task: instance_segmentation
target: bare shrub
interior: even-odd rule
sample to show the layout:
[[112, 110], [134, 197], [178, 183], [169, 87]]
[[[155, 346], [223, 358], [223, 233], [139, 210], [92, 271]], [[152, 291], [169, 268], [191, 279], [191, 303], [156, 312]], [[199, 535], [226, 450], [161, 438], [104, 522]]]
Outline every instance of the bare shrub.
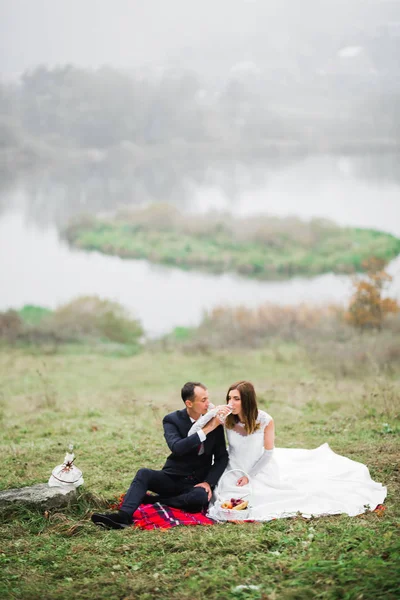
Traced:
[[[339, 308], [332, 306], [323, 307], [310, 305], [288, 306], [266, 304], [254, 309], [243, 307], [217, 307], [206, 314], [195, 335], [196, 344], [201, 342], [215, 348], [227, 348], [232, 346], [257, 347], [263, 344], [269, 339], [276, 338], [287, 341], [297, 341], [307, 332], [311, 335], [315, 330], [330, 329], [338, 322]], [[192, 343], [193, 337], [188, 343]]]
[[16, 311], [12, 310], [8, 310], [8, 311], [0, 313], [0, 340], [2, 339], [9, 343], [15, 342], [21, 334], [23, 330], [23, 322], [19, 315]]
[[139, 321], [131, 318], [120, 304], [107, 300], [103, 300], [96, 297], [89, 296], [79, 298], [57, 309], [53, 314], [48, 324], [52, 330], [62, 333], [65, 339], [73, 340], [87, 338], [103, 339], [123, 344], [136, 344], [144, 333]]
[[0, 313], [0, 338], [9, 343], [19, 341], [36, 345], [50, 344], [52, 351], [56, 349], [59, 344], [69, 342], [113, 342], [117, 344], [130, 345], [134, 346], [138, 345], [143, 334], [142, 326], [136, 319], [132, 318], [119, 303], [88, 296], [79, 298], [58, 308], [55, 312], [43, 311], [43, 316], [33, 324], [22, 319], [16, 311], [9, 311], [5, 313]]
[[188, 331], [188, 337], [173, 341], [187, 350], [206, 353], [214, 349], [235, 348], [254, 348], [284, 342], [294, 342], [305, 349], [314, 364], [340, 377], [360, 374], [367, 372], [372, 374], [389, 373], [400, 367], [400, 315], [392, 315], [385, 323], [381, 330], [359, 331], [349, 326], [344, 317], [344, 310], [336, 306], [313, 306], [305, 305], [284, 307], [270, 304], [265, 304], [255, 309], [240, 307], [219, 307], [206, 314], [199, 328]]
[[234, 236], [236, 240], [244, 242], [260, 242], [266, 245], [277, 248], [284, 248], [289, 239], [290, 244], [300, 244], [304, 247], [311, 248], [323, 238], [333, 232], [338, 230], [338, 226], [328, 220], [316, 219], [309, 221], [304, 221], [296, 217], [281, 217], [269, 215], [260, 215], [238, 219], [226, 212], [210, 212], [203, 214], [183, 214], [174, 206], [164, 203], [158, 203], [138, 209], [121, 209], [117, 214], [117, 219], [145, 230], [171, 230], [180, 231], [193, 236], [208, 236], [223, 233], [229, 236]]
[[244, 241], [252, 241], [264, 243], [266, 245], [278, 248], [285, 248], [289, 239], [291, 244], [299, 244], [304, 248], [312, 248], [320, 239], [333, 231], [339, 228], [328, 220], [316, 219], [309, 221], [304, 221], [297, 217], [288, 217], [282, 218], [270, 215], [266, 216], [262, 215], [258, 215], [253, 217], [249, 217], [240, 221], [240, 226], [233, 218], [228, 224], [230, 233], [235, 234]]
[[79, 233], [82, 227], [93, 227], [96, 221], [93, 215], [83, 213], [71, 219], [66, 228], [62, 232], [62, 236], [69, 241], [73, 242]]
[[181, 225], [182, 216], [176, 207], [167, 203], [155, 203], [136, 210], [128, 209], [121, 209], [117, 214], [117, 220], [121, 219], [125, 223], [127, 222], [145, 230], [150, 229], [162, 230], [175, 229]]

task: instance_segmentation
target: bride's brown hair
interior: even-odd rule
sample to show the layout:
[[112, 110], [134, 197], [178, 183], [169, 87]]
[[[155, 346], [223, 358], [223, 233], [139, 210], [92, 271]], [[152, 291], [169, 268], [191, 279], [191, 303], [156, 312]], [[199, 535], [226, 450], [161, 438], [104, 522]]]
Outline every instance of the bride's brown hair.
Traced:
[[[244, 421], [245, 429], [246, 433], [249, 434], [254, 433], [260, 426], [260, 424], [256, 422], [258, 415], [258, 410], [256, 398], [256, 394], [253, 384], [247, 381], [239, 381], [229, 387], [226, 397], [226, 402], [229, 403], [229, 393], [232, 391], [237, 389], [240, 393], [241, 401], [241, 409]], [[239, 421], [239, 416], [231, 414], [226, 419], [225, 424], [228, 429], [233, 429]]]

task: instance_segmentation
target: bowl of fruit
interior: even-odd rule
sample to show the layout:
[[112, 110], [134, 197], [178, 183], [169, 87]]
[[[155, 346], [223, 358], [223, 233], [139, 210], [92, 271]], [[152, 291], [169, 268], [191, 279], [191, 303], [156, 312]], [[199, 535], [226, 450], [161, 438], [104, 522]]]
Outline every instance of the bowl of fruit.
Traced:
[[[252, 519], [250, 518], [251, 507], [249, 501], [251, 499], [252, 491], [251, 483], [247, 484], [246, 489], [238, 489], [236, 484], [238, 477], [238, 473], [241, 472], [249, 479], [248, 474], [243, 470], [238, 468], [225, 471], [220, 480], [216, 490], [216, 499], [214, 504], [209, 508], [208, 515], [218, 521], [240, 521]], [[229, 493], [233, 496], [228, 499], [221, 494], [219, 490], [224, 487], [220, 485], [226, 476], [230, 476], [232, 480], [231, 485], [225, 490], [225, 494]], [[241, 497], [233, 497], [237, 494], [241, 493]]]
[[221, 520], [233, 520], [231, 521], [245, 520], [249, 518], [249, 501], [241, 498], [230, 498], [232, 499], [221, 502], [218, 513]]
[[241, 498], [236, 499], [231, 497], [230, 501], [226, 501], [221, 504], [221, 509], [235, 510], [237, 511], [246, 509], [248, 505], [248, 501], [246, 501]]

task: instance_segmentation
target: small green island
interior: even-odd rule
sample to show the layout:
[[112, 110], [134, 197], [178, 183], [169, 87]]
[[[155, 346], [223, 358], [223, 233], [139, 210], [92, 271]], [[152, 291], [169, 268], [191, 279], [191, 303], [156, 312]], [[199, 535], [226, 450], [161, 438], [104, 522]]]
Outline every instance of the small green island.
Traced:
[[329, 221], [318, 219], [306, 222], [294, 217], [281, 218], [269, 216], [238, 218], [225, 214], [189, 214], [180, 212], [170, 205], [152, 205], [142, 209], [121, 212], [112, 217], [83, 217], [69, 224], [62, 234], [72, 246], [127, 258], [146, 259], [155, 263], [174, 266], [184, 269], [195, 269], [217, 274], [231, 272], [258, 279], [273, 280], [288, 278], [296, 275], [313, 276], [329, 272], [340, 274], [350, 274], [363, 271], [363, 263], [372, 257], [388, 262], [400, 253], [400, 239], [390, 234], [370, 229], [341, 227]]

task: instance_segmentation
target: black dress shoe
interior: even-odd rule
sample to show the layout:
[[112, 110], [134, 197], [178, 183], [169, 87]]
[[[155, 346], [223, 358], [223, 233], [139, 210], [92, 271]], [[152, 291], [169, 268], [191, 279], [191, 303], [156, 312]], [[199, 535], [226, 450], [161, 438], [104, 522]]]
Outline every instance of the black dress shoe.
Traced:
[[119, 513], [104, 513], [106, 514], [95, 513], [90, 517], [93, 523], [101, 527], [108, 529], [123, 529], [131, 526], [133, 521], [129, 514], [122, 511], [117, 512]]

